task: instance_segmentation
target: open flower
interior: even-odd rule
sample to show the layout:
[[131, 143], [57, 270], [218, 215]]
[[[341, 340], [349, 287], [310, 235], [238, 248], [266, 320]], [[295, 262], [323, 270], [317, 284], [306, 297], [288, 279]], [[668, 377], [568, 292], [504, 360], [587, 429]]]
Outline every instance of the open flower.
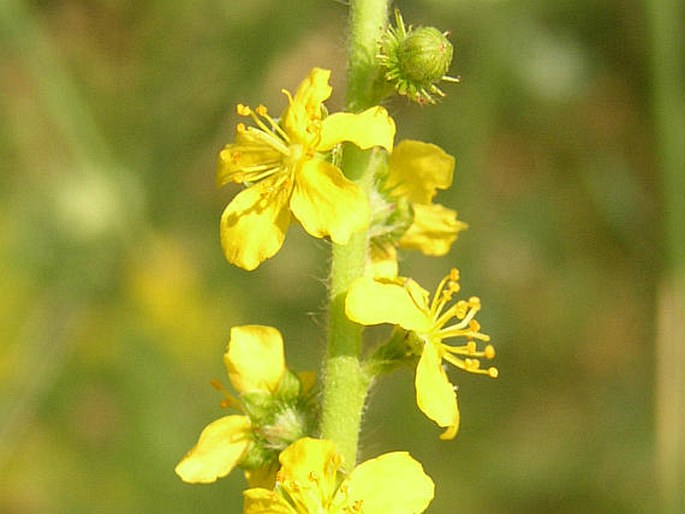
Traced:
[[273, 473], [278, 452], [309, 432], [313, 423], [309, 418], [307, 404], [313, 383], [312, 376], [304, 374], [300, 379], [285, 367], [282, 335], [273, 327], [252, 325], [232, 328], [230, 339], [224, 360], [232, 387], [240, 394], [240, 398], [232, 397], [217, 381], [212, 384], [224, 392], [226, 398], [222, 405], [242, 410], [245, 415], [229, 415], [210, 423], [202, 432], [197, 443], [176, 467], [175, 471], [183, 481], [191, 483], [209, 483], [225, 476], [240, 464], [245, 470], [251, 484], [269, 483], [269, 472]]
[[[394, 269], [396, 274], [396, 246], [408, 249], [416, 249], [427, 255], [440, 256], [447, 254], [461, 231], [466, 229], [467, 225], [457, 219], [457, 212], [441, 205], [432, 203], [438, 189], [448, 189], [452, 183], [455, 161], [453, 157], [437, 146], [429, 143], [411, 140], [404, 140], [395, 147], [389, 157], [387, 172], [379, 186], [380, 194], [383, 199], [375, 203], [372, 257], [376, 263], [383, 264], [388, 269]], [[381, 272], [381, 276], [391, 276], [394, 274]]]
[[351, 514], [355, 513], [372, 514], [417, 514], [425, 511], [434, 496], [434, 483], [425, 473], [421, 465], [406, 452], [394, 452], [366, 461], [358, 466], [346, 477], [342, 472], [342, 457], [335, 449], [334, 443], [330, 441], [305, 438], [294, 443], [282, 452], [279, 458], [282, 466], [277, 475], [275, 490], [252, 488], [244, 492], [245, 501], [244, 514]]
[[220, 152], [217, 179], [219, 187], [231, 181], [249, 186], [234, 198], [223, 212], [220, 228], [222, 247], [228, 261], [247, 270], [255, 269], [260, 263], [276, 254], [282, 245], [293, 214], [309, 234], [318, 238], [329, 236], [335, 243], [346, 244], [352, 233], [365, 228], [369, 221], [368, 201], [363, 191], [353, 182], [346, 178], [340, 169], [326, 159], [325, 154], [341, 142], [350, 141], [364, 150], [378, 145], [391, 152], [396, 125], [383, 107], [373, 107], [359, 114], [337, 113], [324, 117], [323, 102], [330, 96], [332, 89], [328, 82], [330, 71], [314, 67], [293, 96], [284, 91], [290, 102], [279, 122], [271, 117], [262, 105], [253, 110], [243, 105], [238, 105], [238, 114], [252, 118], [257, 127], [247, 127], [241, 123], [237, 125], [235, 141]]
[[[463, 370], [496, 378], [499, 371], [494, 367], [484, 369], [480, 367], [480, 358], [493, 359], [495, 355], [494, 346], [486, 344], [482, 350], [478, 349], [477, 341], [488, 343], [491, 337], [480, 332], [480, 326], [475, 317], [481, 306], [479, 298], [474, 297], [452, 303], [453, 294], [459, 291], [459, 270], [453, 269], [440, 283], [432, 299], [429, 293], [412, 280], [406, 278], [386, 279], [362, 277], [352, 283], [346, 298], [346, 314], [351, 320], [364, 325], [387, 323], [395, 324], [410, 332], [409, 344], [414, 346], [410, 350], [420, 355], [416, 370], [415, 382], [417, 405], [428, 417], [446, 429], [440, 439], [451, 439], [455, 437], [459, 426], [459, 413], [455, 388], [450, 382], [442, 365], [443, 361]], [[460, 345], [450, 345], [446, 341], [454, 338], [464, 338], [466, 342]]]

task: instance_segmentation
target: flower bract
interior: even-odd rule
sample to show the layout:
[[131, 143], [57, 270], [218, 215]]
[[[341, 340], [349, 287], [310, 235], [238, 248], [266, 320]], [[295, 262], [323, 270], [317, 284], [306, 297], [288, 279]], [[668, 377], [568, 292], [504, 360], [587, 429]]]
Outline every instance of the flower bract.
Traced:
[[244, 492], [245, 501], [244, 514], [253, 514], [417, 514], [425, 511], [434, 496], [434, 483], [425, 473], [421, 465], [406, 452], [395, 452], [382, 455], [364, 462], [345, 475], [342, 470], [343, 460], [332, 441], [304, 438], [297, 441], [283, 451], [279, 458], [281, 465], [274, 489], [252, 488]]
[[[445, 429], [441, 439], [453, 439], [456, 435], [460, 421], [456, 392], [443, 367], [443, 361], [467, 372], [486, 375], [494, 378], [499, 375], [496, 367], [480, 368], [480, 358], [491, 359], [495, 356], [494, 346], [488, 344], [491, 337], [482, 333], [475, 317], [481, 306], [477, 297], [452, 302], [454, 293], [459, 291], [459, 272], [454, 268], [440, 283], [433, 297], [413, 280], [400, 277], [393, 279], [362, 277], [352, 283], [346, 298], [346, 314], [352, 320], [364, 325], [391, 323], [399, 326], [410, 333], [410, 351], [419, 355], [415, 378], [416, 398], [418, 406], [426, 416]], [[466, 341], [461, 344], [454, 345], [447, 342], [456, 338]], [[483, 349], [479, 349], [477, 342], [486, 343]]]
[[220, 227], [222, 247], [228, 261], [247, 270], [255, 269], [265, 260], [276, 254], [282, 245], [293, 215], [308, 233], [317, 238], [326, 237], [339, 244], [346, 244], [353, 233], [366, 228], [369, 222], [369, 210], [367, 196], [356, 183], [347, 179], [339, 168], [327, 159], [327, 153], [342, 142], [351, 142], [363, 149], [379, 146], [392, 151], [395, 124], [383, 107], [374, 107], [358, 114], [338, 112], [326, 117], [323, 103], [331, 94], [332, 89], [328, 82], [331, 71], [314, 67], [293, 96], [285, 90], [289, 103], [279, 120], [272, 118], [263, 105], [253, 109], [243, 105], [238, 105], [238, 114], [252, 119], [256, 126], [237, 125], [235, 140], [220, 152], [217, 176], [218, 186], [234, 181], [248, 187], [236, 195], [223, 212]]

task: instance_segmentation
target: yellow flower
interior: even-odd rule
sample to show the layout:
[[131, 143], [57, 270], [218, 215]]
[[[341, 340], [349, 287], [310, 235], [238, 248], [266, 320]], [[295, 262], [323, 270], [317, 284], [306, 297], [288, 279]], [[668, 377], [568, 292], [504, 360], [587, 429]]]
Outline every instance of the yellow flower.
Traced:
[[406, 452], [388, 453], [360, 464], [346, 477], [342, 472], [342, 458], [331, 441], [305, 438], [295, 442], [282, 452], [279, 459], [282, 466], [277, 475], [275, 490], [256, 488], [245, 490], [244, 514], [415, 514], [424, 512], [434, 496], [434, 483], [424, 472], [421, 465]]
[[[379, 225], [384, 226], [377, 232], [382, 236], [384, 231], [389, 232], [393, 237], [376, 237], [372, 249], [372, 259], [380, 270], [375, 276], [397, 276], [396, 263], [395, 240], [398, 246], [407, 249], [416, 249], [427, 255], [434, 256], [442, 256], [448, 253], [453, 242], [457, 239], [459, 232], [466, 229], [467, 225], [457, 219], [457, 212], [441, 205], [432, 203], [438, 189], [448, 189], [452, 183], [455, 159], [435, 145], [418, 141], [404, 140], [395, 147], [389, 157], [387, 174], [381, 186], [381, 193], [390, 201], [376, 209], [374, 220], [381, 218]], [[404, 215], [401, 206], [407, 203], [410, 209], [404, 209], [408, 214]], [[408, 227], [406, 222], [403, 218], [409, 218]]]
[[251, 484], [268, 482], [268, 471], [275, 462], [276, 452], [264, 453], [262, 446], [274, 450], [281, 450], [289, 444], [307, 433], [307, 421], [304, 415], [295, 408], [303, 394], [307, 394], [312, 385], [309, 377], [303, 377], [303, 381], [291, 380], [292, 375], [285, 365], [282, 336], [274, 327], [253, 325], [232, 328], [228, 347], [224, 357], [229, 379], [234, 389], [242, 396], [240, 400], [227, 393], [217, 381], [212, 384], [227, 396], [222, 405], [243, 410], [247, 414], [225, 416], [209, 424], [202, 432], [197, 443], [174, 469], [183, 481], [190, 483], [209, 483], [225, 476], [237, 466], [242, 465]]
[[[390, 323], [398, 325], [413, 335], [409, 342], [417, 345], [413, 350], [420, 355], [415, 378], [417, 405], [428, 417], [446, 429], [440, 438], [449, 439], [455, 438], [459, 425], [459, 413], [455, 388], [450, 382], [442, 365], [443, 360], [465, 371], [497, 378], [498, 368], [481, 369], [479, 358], [492, 359], [495, 355], [494, 347], [489, 344], [479, 351], [476, 341], [489, 342], [491, 337], [482, 333], [475, 317], [481, 306], [477, 296], [451, 303], [453, 294], [459, 290], [459, 270], [453, 269], [440, 283], [432, 300], [429, 293], [412, 280], [404, 278], [386, 279], [363, 277], [353, 282], [346, 298], [346, 314], [352, 320], [364, 325]], [[455, 346], [445, 343], [449, 338], [465, 338], [467, 343]]]
[[330, 71], [314, 67], [293, 96], [284, 91], [290, 102], [279, 122], [271, 117], [263, 105], [253, 110], [243, 105], [238, 105], [238, 114], [251, 117], [257, 127], [237, 126], [235, 143], [229, 144], [220, 152], [217, 179], [218, 186], [231, 182], [243, 183], [249, 187], [237, 195], [224, 210], [221, 221], [221, 240], [224, 253], [228, 261], [247, 270], [255, 269], [260, 263], [276, 254], [282, 245], [293, 215], [311, 235], [319, 238], [329, 236], [335, 243], [346, 244], [353, 233], [365, 228], [369, 221], [368, 201], [363, 191], [353, 182], [347, 179], [339, 168], [327, 160], [324, 154], [343, 141], [350, 141], [364, 150], [378, 145], [391, 152], [395, 130], [394, 122], [383, 107], [374, 107], [359, 114], [337, 113], [324, 117], [322, 103], [330, 96], [332, 89], [328, 83]]

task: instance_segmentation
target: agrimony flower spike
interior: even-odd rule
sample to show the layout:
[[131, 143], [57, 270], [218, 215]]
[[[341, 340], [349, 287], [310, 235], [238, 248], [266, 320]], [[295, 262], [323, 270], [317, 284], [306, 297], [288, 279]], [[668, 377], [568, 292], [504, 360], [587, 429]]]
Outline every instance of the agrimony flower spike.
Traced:
[[406, 26], [400, 13], [396, 8], [395, 12], [396, 26], [388, 28], [381, 41], [379, 54], [377, 58], [384, 70], [384, 78], [398, 93], [419, 104], [435, 103], [435, 96], [444, 97], [445, 93], [435, 84], [440, 81], [458, 82], [458, 79], [447, 75], [453, 56], [453, 46], [447, 38], [448, 33], [440, 31], [433, 27], [419, 27], [415, 29], [411, 26]]

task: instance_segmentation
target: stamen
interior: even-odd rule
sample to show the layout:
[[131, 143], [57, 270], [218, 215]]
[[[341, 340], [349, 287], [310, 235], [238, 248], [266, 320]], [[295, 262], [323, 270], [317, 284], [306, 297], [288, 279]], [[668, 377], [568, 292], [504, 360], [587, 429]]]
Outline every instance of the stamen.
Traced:
[[495, 367], [491, 367], [487, 369], [480, 369], [480, 360], [471, 358], [461, 359], [449, 353], [443, 354], [443, 359], [458, 368], [473, 374], [486, 375], [492, 378], [498, 378], [498, 369]]
[[438, 321], [445, 319], [444, 315], [436, 319], [437, 316], [441, 313], [445, 306], [452, 298], [453, 294], [459, 291], [460, 287], [458, 282], [459, 278], [459, 272], [457, 268], [452, 268], [447, 276], [444, 277], [438, 285], [434, 294], [430, 309], [431, 317], [436, 320], [435, 326], [442, 326], [446, 320], [446, 319], [442, 322]]
[[284, 140], [288, 143], [290, 143], [290, 139], [286, 132], [282, 129], [278, 123], [269, 115], [266, 107], [260, 104], [256, 109], [257, 115], [261, 116], [267, 120], [271, 126], [273, 132], [274, 132]]
[[240, 409], [241, 407], [240, 400], [234, 396], [230, 394], [228, 390], [224, 386], [218, 379], [213, 379], [210, 381], [210, 385], [224, 396], [224, 399], [220, 402], [220, 406], [224, 408], [233, 408]]
[[[468, 302], [460, 301], [442, 314], [435, 322], [435, 327], [443, 327], [451, 318], [455, 318], [461, 320], [459, 323], [440, 330], [441, 335], [453, 331], [463, 330], [467, 326], [471, 328], [470, 324], [481, 307], [480, 300], [476, 297], [471, 297]], [[478, 333], [481, 325], [477, 325], [478, 330], [471, 330]]]
[[252, 113], [250, 107], [243, 104], [238, 104], [236, 107], [237, 115], [246, 117], [251, 115]]

